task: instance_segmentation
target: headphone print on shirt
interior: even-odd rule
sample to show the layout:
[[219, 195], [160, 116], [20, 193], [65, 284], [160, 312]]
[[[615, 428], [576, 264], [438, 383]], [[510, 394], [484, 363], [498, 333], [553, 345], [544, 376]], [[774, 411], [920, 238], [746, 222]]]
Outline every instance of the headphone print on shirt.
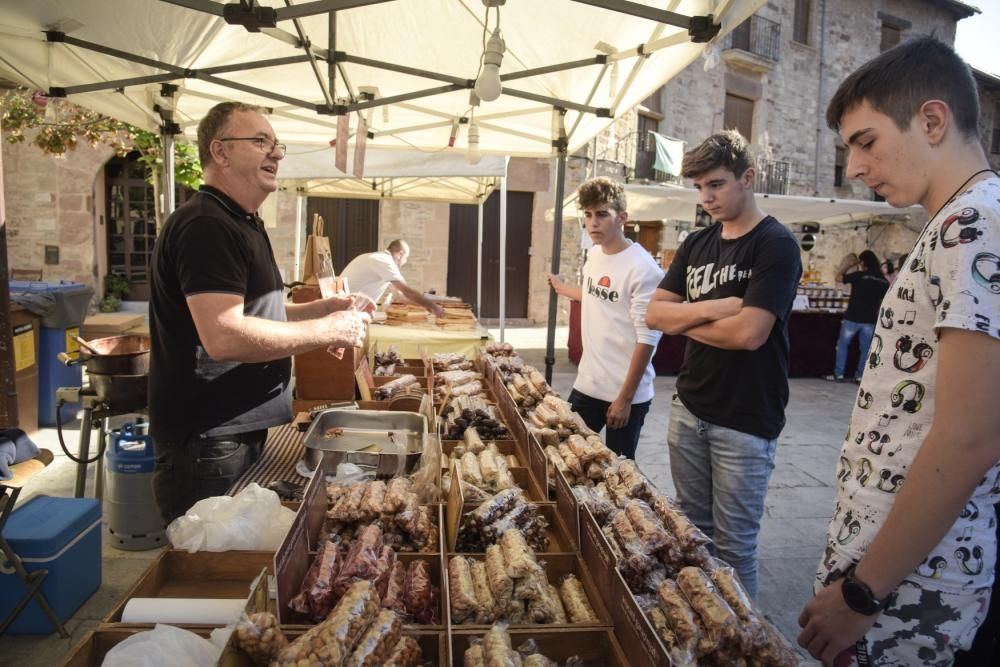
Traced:
[[[942, 246], [946, 248], [951, 248], [961, 244], [968, 244], [982, 237], [984, 233], [982, 230], [969, 226], [979, 221], [979, 213], [975, 208], [967, 207], [945, 219], [940, 227], [939, 236]], [[960, 227], [958, 234], [949, 234], [950, 228], [956, 224]]]
[[[896, 369], [910, 373], [914, 373], [922, 369], [926, 364], [927, 360], [933, 356], [934, 352], [933, 348], [923, 340], [914, 345], [912, 339], [909, 335], [904, 335], [896, 341], [896, 351], [893, 358], [893, 363]], [[914, 359], [909, 365], [904, 365], [904, 359], [909, 353]]]

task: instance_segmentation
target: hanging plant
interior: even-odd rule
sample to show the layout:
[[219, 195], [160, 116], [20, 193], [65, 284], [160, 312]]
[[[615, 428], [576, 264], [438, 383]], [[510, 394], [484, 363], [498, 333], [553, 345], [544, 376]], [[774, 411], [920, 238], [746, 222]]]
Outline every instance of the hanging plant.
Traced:
[[[140, 160], [147, 168], [147, 180], [151, 183], [162, 173], [163, 155], [161, 136], [65, 101], [50, 99], [40, 92], [19, 88], [0, 96], [0, 115], [6, 140], [13, 145], [27, 140], [26, 131], [37, 130], [32, 143], [45, 153], [54, 156], [62, 156], [75, 149], [81, 140], [95, 146], [103, 143], [113, 148], [117, 155], [122, 156], [132, 151], [139, 151]], [[177, 183], [196, 190], [202, 184], [202, 173], [196, 147], [188, 144], [174, 143], [174, 172]], [[51, 106], [54, 111], [46, 115], [46, 110]]]

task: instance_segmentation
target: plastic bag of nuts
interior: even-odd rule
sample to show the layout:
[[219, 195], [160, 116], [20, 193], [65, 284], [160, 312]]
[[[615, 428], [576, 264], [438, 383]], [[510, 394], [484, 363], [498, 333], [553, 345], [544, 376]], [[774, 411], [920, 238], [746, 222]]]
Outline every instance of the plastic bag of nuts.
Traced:
[[287, 644], [287, 640], [279, 626], [277, 618], [269, 612], [261, 612], [252, 614], [248, 617], [244, 615], [235, 627], [236, 645], [247, 654], [256, 666], [265, 666], [269, 664]]

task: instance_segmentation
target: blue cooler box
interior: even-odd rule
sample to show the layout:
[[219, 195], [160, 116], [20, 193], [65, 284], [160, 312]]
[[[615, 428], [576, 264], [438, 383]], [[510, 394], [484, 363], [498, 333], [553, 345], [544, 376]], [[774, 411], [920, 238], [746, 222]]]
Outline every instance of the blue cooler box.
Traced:
[[[58, 617], [65, 623], [100, 586], [102, 577], [101, 542], [101, 509], [97, 499], [58, 498], [45, 496], [36, 496], [17, 508], [11, 515], [4, 530], [4, 536], [21, 559], [28, 572], [47, 568], [48, 574], [40, 589]], [[11, 634], [49, 634], [57, 631], [33, 598], [6, 631]], [[5, 559], [0, 565], [0, 619], [5, 618], [25, 593], [26, 587], [13, 571], [9, 562]]]

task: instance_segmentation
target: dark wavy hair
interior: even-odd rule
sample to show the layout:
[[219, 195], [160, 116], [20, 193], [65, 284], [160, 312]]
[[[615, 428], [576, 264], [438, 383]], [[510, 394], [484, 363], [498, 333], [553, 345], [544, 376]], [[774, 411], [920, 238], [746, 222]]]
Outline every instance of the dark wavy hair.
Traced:
[[866, 271], [874, 273], [881, 273], [881, 266], [877, 256], [871, 250], [864, 250], [858, 255], [859, 261], [864, 267]]
[[843, 116], [867, 101], [873, 109], [890, 117], [901, 131], [907, 131], [913, 118], [924, 103], [930, 100], [942, 100], [949, 106], [959, 132], [968, 139], [979, 138], [980, 105], [976, 85], [970, 68], [951, 47], [932, 36], [922, 36], [910, 40], [882, 53], [856, 70], [841, 84], [828, 105], [826, 119], [828, 126], [838, 132]]
[[747, 169], [753, 166], [753, 155], [747, 140], [737, 130], [726, 130], [713, 134], [696, 147], [684, 155], [682, 165], [682, 176], [686, 178], [696, 178], [717, 168], [722, 167], [732, 171], [737, 178], [741, 177]]

